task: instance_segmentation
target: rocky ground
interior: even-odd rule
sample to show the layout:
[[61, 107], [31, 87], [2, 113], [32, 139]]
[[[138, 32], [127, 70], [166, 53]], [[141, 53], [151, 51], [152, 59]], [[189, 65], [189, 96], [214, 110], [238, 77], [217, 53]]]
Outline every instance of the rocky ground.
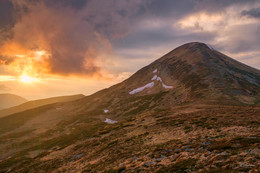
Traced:
[[[108, 172], [218, 172], [259, 172], [260, 168], [260, 135], [259, 131], [260, 115], [260, 106], [222, 106], [190, 105], [188, 106], [180, 106], [170, 109], [155, 109], [131, 116], [114, 124], [108, 124], [103, 122], [95, 123], [95, 127], [91, 131], [87, 126], [90, 120], [84, 119], [75, 123], [73, 127], [79, 127], [80, 134], [74, 132], [72, 137], [68, 132], [67, 136], [59, 137], [54, 141], [46, 136], [45, 142], [40, 145], [31, 147], [25, 150], [15, 156], [1, 161], [0, 166], [3, 172]], [[60, 125], [59, 127], [66, 131], [71, 127], [64, 126]], [[26, 157], [19, 159], [18, 155], [23, 155], [27, 153]], [[77, 134], [82, 136], [76, 137]]]

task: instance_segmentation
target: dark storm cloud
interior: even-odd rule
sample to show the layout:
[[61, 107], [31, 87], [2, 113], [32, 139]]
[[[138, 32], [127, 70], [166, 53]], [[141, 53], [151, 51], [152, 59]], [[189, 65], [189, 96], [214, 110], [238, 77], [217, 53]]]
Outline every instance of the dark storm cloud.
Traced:
[[248, 16], [256, 18], [260, 18], [260, 7], [256, 8], [255, 8], [248, 10], [241, 11], [243, 12], [241, 14], [244, 16]]
[[[146, 20], [158, 20], [165, 21], [166, 25], [153, 29], [145, 29], [147, 30], [138, 29], [139, 25], [134, 25], [135, 29], [130, 34], [123, 38], [115, 41], [114, 44], [118, 47], [122, 47], [155, 46], [156, 44], [160, 44], [174, 41], [175, 39], [179, 39], [190, 40], [186, 38], [190, 38], [192, 40], [197, 39], [205, 41], [210, 41], [215, 37], [215, 33], [204, 32], [190, 33], [184, 33], [180, 30], [173, 29], [171, 25], [178, 21], [181, 18], [194, 13], [203, 11], [211, 13], [217, 13], [225, 11], [229, 7], [233, 5], [243, 5], [253, 3], [258, 1], [256, 0], [251, 0], [247, 1], [241, 0], [232, 0], [228, 1], [224, 0], [210, 0], [212, 1], [204, 0], [184, 0], [180, 1], [164, 0], [147, 0], [144, 6], [143, 13], [137, 20], [133, 21], [139, 24]], [[201, 30], [204, 30], [197, 22], [197, 25], [193, 25]]]
[[13, 7], [12, 3], [8, 0], [0, 0], [0, 29], [6, 28], [12, 26], [14, 21], [13, 14]]
[[63, 5], [70, 6], [74, 8], [80, 9], [84, 7], [89, 0], [54, 0], [56, 1], [50, 0], [46, 0], [46, 3], [51, 6], [58, 6]]
[[145, 10], [147, 15], [151, 17], [168, 18], [173, 18], [177, 19], [186, 15], [194, 13], [200, 11], [205, 11], [210, 13], [214, 13], [218, 12], [223, 11], [227, 8], [234, 5], [242, 5], [251, 4], [259, 1], [257, 0], [246, 0], [248, 1], [242, 0], [192, 0], [183, 0], [179, 1], [167, 0], [146, 0], [145, 2], [145, 6], [144, 11]]
[[215, 35], [212, 33], [208, 33], [208, 32], [197, 34], [199, 33], [183, 33], [179, 30], [171, 27], [172, 26], [166, 26], [158, 29], [148, 30], [142, 30], [135, 33], [130, 34], [125, 37], [121, 39], [118, 39], [112, 43], [118, 48], [123, 48], [136, 49], [144, 47], [154, 47], [159, 46], [165, 44], [171, 44], [175, 42], [186, 42], [198, 40], [204, 40], [204, 42], [208, 42], [212, 40], [213, 39]]
[[169, 18], [173, 18], [171, 17], [177, 18], [192, 11], [196, 3], [194, 2], [196, 1], [189, 1], [185, 0], [181, 1], [163, 0], [157, 1], [159, 0], [150, 0], [152, 1], [147, 1], [146, 8], [147, 14], [151, 16], [152, 17]]
[[258, 0], [195, 0], [196, 4], [195, 9], [200, 11], [201, 10], [214, 13], [221, 11], [225, 11], [225, 9], [231, 6], [238, 5], [245, 5], [254, 3], [260, 1]]

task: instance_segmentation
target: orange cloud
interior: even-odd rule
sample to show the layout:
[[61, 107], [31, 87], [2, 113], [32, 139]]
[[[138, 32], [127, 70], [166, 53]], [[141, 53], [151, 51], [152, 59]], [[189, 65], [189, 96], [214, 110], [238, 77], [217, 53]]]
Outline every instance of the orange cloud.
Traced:
[[[0, 48], [0, 64], [8, 66], [9, 71], [11, 70], [19, 75], [24, 74], [30, 74], [30, 76], [41, 76], [51, 74], [67, 76], [68, 75], [77, 75], [100, 76], [104, 75], [103, 70], [104, 66], [100, 62], [104, 59], [109, 59], [113, 53], [113, 48], [109, 40], [113, 37], [117, 37], [124, 34], [127, 29], [124, 23], [124, 16], [129, 16], [120, 14], [120, 10], [126, 10], [129, 4], [137, 5], [131, 2], [123, 3], [118, 2], [116, 6], [105, 3], [104, 8], [100, 8], [100, 2], [93, 1], [89, 1], [85, 7], [80, 10], [64, 5], [50, 5], [44, 1], [35, 1], [23, 0], [21, 1], [12, 1], [16, 11], [16, 22], [8, 34], [10, 37], [1, 43]], [[115, 13], [111, 13], [111, 8], [116, 8], [112, 9]], [[94, 11], [90, 9], [98, 9], [98, 11]], [[127, 13], [132, 12], [128, 10]]]

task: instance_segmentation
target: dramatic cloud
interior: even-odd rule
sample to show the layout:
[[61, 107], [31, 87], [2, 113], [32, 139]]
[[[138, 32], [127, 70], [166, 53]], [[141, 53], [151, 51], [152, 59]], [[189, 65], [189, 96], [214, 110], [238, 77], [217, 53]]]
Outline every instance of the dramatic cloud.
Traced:
[[259, 1], [252, 0], [248, 1], [237, 0], [232, 1], [216, 0], [209, 1], [205, 0], [193, 1], [173, 1], [161, 0], [163, 1], [150, 0], [146, 5], [145, 12], [141, 19], [137, 20], [135, 24], [135, 27], [131, 33], [124, 37], [113, 41], [113, 44], [116, 48], [116, 52], [119, 56], [138, 59], [139, 58], [145, 58], [150, 62], [158, 58], [163, 54], [182, 44], [193, 41], [198, 41], [207, 43], [230, 56], [254, 67], [260, 68], [260, 61], [259, 57], [260, 53], [259, 49], [260, 45], [260, 21], [256, 18], [258, 8], [254, 7], [260, 7]]
[[[77, 1], [69, 0], [64, 1], [60, 0], [55, 1], [49, 0], [28, 0], [12, 1], [2, 0], [5, 7], [3, 14], [13, 14], [1, 22], [1, 26], [0, 51], [0, 63], [4, 65], [8, 66], [9, 71], [17, 71], [18, 75], [22, 73], [28, 73], [40, 76], [44, 74], [73, 75], [102, 75], [102, 71], [108, 70], [113, 71], [111, 66], [115, 65], [115, 60], [120, 59], [119, 61], [132, 58], [136, 59], [138, 58], [152, 60], [181, 44], [192, 41], [200, 41], [209, 43], [223, 51], [229, 52], [233, 54], [238, 53], [254, 51], [259, 47], [259, 21], [256, 19], [260, 10], [254, 6], [259, 5], [259, 1], [246, 1], [238, 0], [234, 1], [216, 0], [208, 1], [204, 0], [194, 1], [187, 0], [179, 1], [164, 0], [160, 1], [154, 0], [81, 0]], [[125, 73], [120, 65], [114, 68], [115, 73]], [[10, 20], [10, 24], [6, 24], [6, 20]], [[12, 8], [14, 12], [10, 12]]]
[[[7, 37], [4, 41], [1, 42], [0, 51], [1, 52], [0, 63], [6, 65], [15, 66], [15, 68], [21, 70], [17, 73], [24, 73], [24, 68], [30, 68], [30, 73], [52, 73], [62, 75], [79, 74], [92, 75], [100, 72], [100, 67], [98, 63], [102, 58], [108, 58], [113, 50], [109, 40], [114, 38], [121, 37], [128, 32], [128, 27], [130, 23], [129, 19], [138, 9], [139, 1], [127, 1], [113, 0], [113, 3], [102, 0], [91, 0], [85, 3], [83, 7], [79, 9], [60, 2], [54, 5], [49, 1], [35, 1], [23, 0], [21, 1], [12, 1], [18, 16], [14, 25], [10, 31], [12, 36], [11, 38]], [[44, 52], [41, 54], [38, 52]]]
[[12, 3], [8, 0], [0, 0], [1, 5], [0, 6], [0, 32], [3, 29], [5, 29], [9, 27], [13, 24], [14, 20], [13, 22], [13, 18], [12, 7], [13, 9]]
[[[40, 0], [0, 0], [0, 81], [8, 81], [8, 88], [12, 84], [12, 88], [19, 88], [16, 82], [22, 74], [48, 81], [56, 81], [59, 77], [59, 84], [68, 85], [74, 78], [73, 87], [69, 86], [61, 93], [58, 84], [54, 88], [55, 92], [63, 94], [76, 88], [85, 89], [85, 79], [99, 80], [108, 83], [91, 84], [91, 89], [85, 90], [94, 91], [103, 88], [126, 78], [139, 69], [184, 43], [195, 41], [204, 42], [233, 58], [256, 68], [260, 69], [260, 0], [184, 0], [178, 1], [166, 0]], [[43, 87], [38, 83], [37, 88], [48, 88], [47, 84]], [[77, 80], [81, 79], [81, 84], [76, 86]], [[20, 89], [22, 94], [27, 86]], [[86, 94], [90, 92], [81, 92]]]
[[259, 8], [255, 8], [248, 10], [241, 11], [243, 12], [241, 14], [244, 16], [248, 16], [258, 18], [260, 18], [260, 6]]

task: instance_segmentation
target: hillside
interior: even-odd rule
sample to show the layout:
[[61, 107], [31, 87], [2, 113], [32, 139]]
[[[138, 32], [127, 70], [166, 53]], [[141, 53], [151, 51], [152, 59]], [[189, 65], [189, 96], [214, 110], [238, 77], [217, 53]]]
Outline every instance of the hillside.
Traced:
[[12, 107], [7, 109], [0, 110], [0, 117], [8, 116], [9, 115], [20, 112], [31, 109], [42, 106], [55, 103], [62, 102], [66, 102], [76, 100], [84, 97], [84, 95], [80, 94], [78, 95], [64, 96], [48, 98], [44, 99], [34, 100], [26, 102], [17, 106]]
[[27, 102], [28, 101], [24, 98], [17, 95], [11, 94], [0, 94], [0, 110], [3, 109], [19, 105], [20, 104]]
[[[183, 102], [196, 101], [202, 102], [201, 100], [208, 102], [209, 101], [218, 103], [224, 100], [230, 103], [240, 103], [253, 104], [259, 101], [260, 92], [259, 88], [260, 84], [260, 71], [250, 67], [224, 55], [202, 43], [195, 43], [197, 42], [183, 45], [175, 49], [156, 61], [138, 71], [128, 79], [121, 83], [113, 87], [108, 91], [102, 93], [112, 95], [115, 97], [121, 98], [147, 95], [167, 91], [169, 98], [166, 104], [176, 105]], [[140, 89], [144, 87], [142, 91], [136, 93], [135, 89]], [[135, 94], [131, 94], [132, 91]], [[172, 97], [176, 97], [173, 100]]]
[[259, 164], [260, 144], [259, 128], [260, 122], [260, 107], [259, 103], [260, 93], [260, 71], [236, 61], [202, 43], [188, 43], [177, 48], [140, 70], [124, 81], [109, 88], [100, 91], [94, 94], [75, 101], [51, 104], [24, 111], [0, 118], [0, 172], [120, 172], [233, 172], [258, 172], [260, 168]]

